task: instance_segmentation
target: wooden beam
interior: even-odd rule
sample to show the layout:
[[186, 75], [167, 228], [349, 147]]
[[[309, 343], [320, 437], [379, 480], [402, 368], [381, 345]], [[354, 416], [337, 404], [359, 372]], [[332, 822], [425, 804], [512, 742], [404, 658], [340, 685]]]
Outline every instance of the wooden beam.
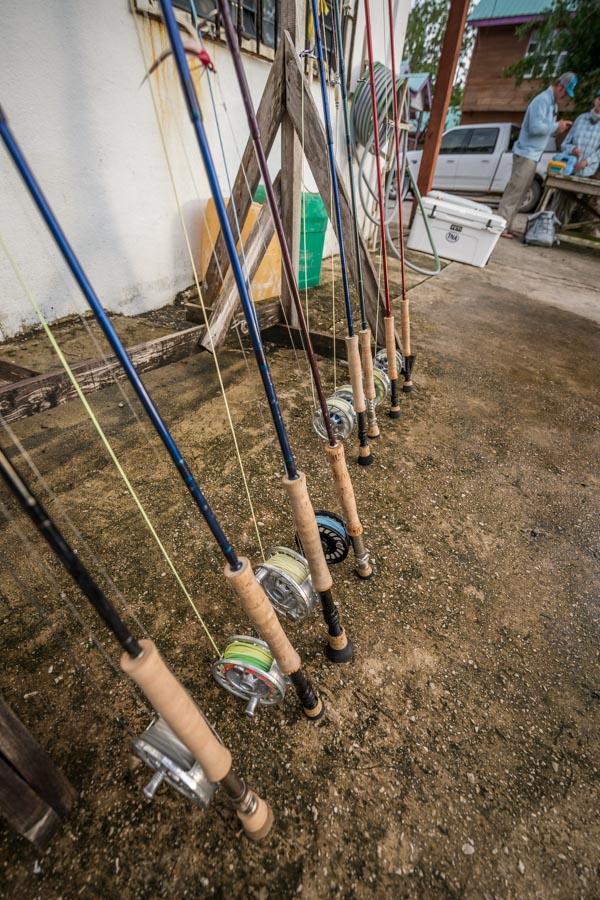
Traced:
[[[320, 332], [310, 331], [311, 343], [316, 354], [329, 358], [335, 357], [339, 360], [347, 360], [346, 343], [343, 336], [338, 336], [335, 340], [331, 334]], [[303, 347], [302, 336], [299, 328], [292, 326], [287, 326], [283, 323], [278, 323], [264, 329], [262, 333], [263, 341], [270, 342], [282, 347], [299, 349]]]
[[[270, 301], [261, 301], [256, 304], [256, 309], [259, 326], [261, 331], [280, 321], [281, 317], [281, 308], [280, 299]], [[188, 312], [187, 316], [189, 321], [204, 322], [201, 305], [189, 303], [188, 306]], [[238, 320], [243, 317], [237, 316]]]
[[[0, 387], [0, 412], [7, 422], [14, 422], [49, 408], [55, 407], [76, 397], [77, 393], [65, 371], [53, 371]], [[142, 343], [127, 351], [139, 374], [152, 370], [183, 358], [198, 349], [199, 339], [204, 331], [204, 327], [197, 326]], [[84, 360], [71, 367], [79, 385], [84, 393], [92, 393], [113, 382], [115, 378], [122, 381], [126, 376], [115, 355]]]
[[50, 756], [38, 743], [4, 699], [0, 695], [0, 753], [13, 768], [42, 799], [62, 818], [66, 818], [69, 814], [77, 793], [68, 780], [54, 764]]
[[[282, 220], [295, 274], [299, 272], [303, 170], [304, 162], [301, 143], [286, 109], [285, 98], [281, 126], [281, 169], [284, 181], [281, 204]], [[282, 33], [287, 33], [297, 49], [304, 47], [305, 39], [306, 5], [304, 0], [284, 0], [282, 7]], [[298, 317], [288, 285], [285, 270], [282, 264], [281, 279], [281, 297], [287, 320], [291, 325], [298, 325]]]
[[39, 374], [39, 372], [18, 365], [8, 360], [0, 360], [0, 381], [9, 382], [19, 381], [25, 378], [33, 377]]
[[[283, 90], [283, 57], [284, 51], [282, 42], [279, 47], [269, 73], [262, 98], [257, 113], [258, 124], [266, 154], [270, 152], [282, 118]], [[252, 200], [260, 179], [260, 175], [251, 137], [249, 138], [236, 177], [227, 211], [229, 221], [235, 233], [234, 209], [240, 222], [245, 222]], [[229, 262], [223, 234], [219, 232], [202, 284], [203, 295], [206, 305], [213, 304], [221, 289], [221, 283], [229, 267]]]
[[[213, 348], [218, 351], [222, 346], [226, 338], [234, 315], [240, 304], [239, 294], [231, 266], [224, 279], [222, 291], [213, 304], [213, 310], [209, 320], [209, 330], [202, 337], [200, 341], [202, 347], [209, 351]], [[246, 277], [251, 283], [257, 271], [274, 234], [274, 223], [268, 203], [264, 203], [260, 210], [255, 223], [244, 245], [244, 249], [247, 271]], [[280, 202], [280, 176], [278, 175], [274, 183], [275, 194], [278, 202]]]
[[44, 802], [7, 762], [0, 754], [0, 813], [12, 828], [30, 841], [40, 850], [45, 849], [54, 833], [61, 824], [61, 820], [49, 805]]
[[417, 183], [420, 192], [423, 197], [431, 190], [451, 95], [458, 61], [462, 44], [470, 0], [451, 0], [448, 20], [437, 75], [435, 88]]
[[[331, 205], [330, 186], [326, 135], [318, 110], [302, 69], [302, 64], [290, 36], [284, 33], [283, 40], [286, 49], [285, 66], [286, 88], [286, 109], [299, 136], [304, 131], [304, 150], [319, 192], [327, 210], [330, 221], [336, 227], [334, 211]], [[384, 334], [383, 307], [380, 302], [377, 278], [367, 247], [361, 235], [360, 248], [366, 307], [369, 324], [374, 333]], [[343, 234], [352, 235], [352, 212], [348, 194], [341, 172], [337, 169], [339, 187]], [[356, 254], [353, 241], [348, 240], [345, 245], [350, 274], [356, 286], [357, 280]], [[304, 130], [302, 120], [303, 92], [304, 96]]]

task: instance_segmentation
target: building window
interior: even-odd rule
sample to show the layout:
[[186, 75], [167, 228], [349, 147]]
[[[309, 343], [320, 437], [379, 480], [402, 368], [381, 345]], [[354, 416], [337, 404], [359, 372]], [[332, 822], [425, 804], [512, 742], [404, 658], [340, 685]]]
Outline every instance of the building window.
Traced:
[[[242, 50], [273, 60], [281, 35], [281, 0], [229, 0], [232, 16]], [[198, 21], [198, 25], [204, 36], [212, 40], [224, 42], [225, 36], [215, 0], [194, 0], [194, 7]], [[192, 0], [172, 0], [178, 24], [194, 34], [193, 22]], [[135, 0], [136, 11], [157, 18], [161, 18], [159, 0]]]
[[544, 40], [540, 33], [539, 29], [534, 28], [531, 33], [525, 55], [525, 60], [529, 56], [542, 54], [546, 56], [541, 72], [535, 76], [532, 70], [526, 72], [523, 77], [526, 79], [542, 76], [558, 76], [563, 66], [566, 56], [566, 51], [559, 52], [551, 50], [559, 33], [556, 29], [552, 34]]

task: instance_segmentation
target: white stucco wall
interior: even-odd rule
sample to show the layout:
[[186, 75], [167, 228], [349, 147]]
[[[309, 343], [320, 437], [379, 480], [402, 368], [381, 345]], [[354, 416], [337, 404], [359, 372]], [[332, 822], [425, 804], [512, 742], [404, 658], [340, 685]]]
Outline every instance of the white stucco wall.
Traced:
[[[141, 86], [144, 66], [127, 0], [49, 0], [36, 6], [34, 15], [26, 4], [3, 5], [3, 45], [0, 60], [0, 99], [14, 134], [106, 309], [130, 315], [163, 305], [193, 279], [148, 86]], [[87, 308], [3, 147], [0, 151], [0, 233], [24, 274], [28, 285], [50, 321]], [[166, 63], [155, 77], [160, 112], [181, 203], [195, 249], [198, 245], [204, 201], [209, 191], [173, 65]], [[228, 165], [233, 176], [249, 133], [229, 54], [223, 46], [209, 45], [218, 71], [222, 94], [217, 100]], [[0, 339], [14, 335], [37, 320], [4, 255], [0, 249]], [[224, 193], [228, 191], [206, 81], [198, 79], [207, 132]], [[137, 16], [147, 59], [153, 59], [168, 43], [161, 26]], [[244, 54], [245, 65], [255, 103], [259, 101], [271, 63]], [[280, 147], [277, 141], [269, 159], [274, 174], [279, 167]], [[312, 86], [320, 109], [318, 83]], [[307, 170], [306, 186], [313, 187]], [[375, 53], [383, 59], [383, 48]]]

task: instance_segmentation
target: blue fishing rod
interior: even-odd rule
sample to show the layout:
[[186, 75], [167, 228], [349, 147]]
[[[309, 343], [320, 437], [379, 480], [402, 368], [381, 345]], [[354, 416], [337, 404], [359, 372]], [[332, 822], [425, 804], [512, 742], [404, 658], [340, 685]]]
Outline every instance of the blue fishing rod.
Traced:
[[[340, 261], [348, 333], [347, 338], [349, 370], [352, 384], [353, 405], [356, 413], [360, 441], [368, 441], [369, 437], [379, 437], [379, 428], [368, 428], [367, 409], [363, 379], [363, 373], [358, 345], [358, 337], [355, 335], [344, 240], [336, 165], [332, 130], [322, 38], [318, 10], [318, 0], [311, 0], [311, 4], [322, 102], [325, 125], [327, 148]], [[356, 255], [359, 277], [362, 277], [360, 265], [360, 255]]]
[[268, 599], [253, 574], [249, 559], [238, 556], [223, 531], [121, 342], [102, 306], [75, 253], [70, 245], [12, 133], [5, 115], [0, 105], [0, 137], [26, 185], [33, 200], [110, 345], [125, 371], [128, 378], [189, 492], [192, 496], [226, 559], [225, 574], [239, 598], [241, 604], [256, 628], [269, 646], [282, 672], [290, 678], [298, 695], [307, 718], [316, 719], [322, 715], [324, 706], [302, 669], [300, 657], [289, 641]]
[[285, 466], [284, 486], [289, 497], [296, 529], [309, 565], [313, 586], [319, 595], [324, 619], [328, 629], [328, 640], [324, 651], [331, 662], [346, 662], [353, 656], [353, 646], [340, 623], [339, 612], [331, 595], [332, 580], [325, 557], [313, 508], [309, 497], [304, 474], [297, 470], [282, 417], [252, 304], [236, 248], [236, 242], [228, 217], [204, 127], [201, 111], [186, 55], [170, 0], [161, 0], [161, 8], [191, 122], [194, 129], [242, 306], [254, 352], [278, 438]]

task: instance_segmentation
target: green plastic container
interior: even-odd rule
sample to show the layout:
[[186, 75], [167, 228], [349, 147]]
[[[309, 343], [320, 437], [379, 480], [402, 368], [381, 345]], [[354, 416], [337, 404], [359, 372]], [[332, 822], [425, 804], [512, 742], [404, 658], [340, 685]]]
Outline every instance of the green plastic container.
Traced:
[[[324, 204], [319, 194], [303, 192], [301, 206], [301, 227], [298, 280], [299, 289], [303, 290], [307, 287], [319, 286], [325, 236], [327, 228], [328, 218]], [[263, 204], [266, 200], [266, 192], [263, 185], [259, 185], [254, 196], [254, 201]]]

